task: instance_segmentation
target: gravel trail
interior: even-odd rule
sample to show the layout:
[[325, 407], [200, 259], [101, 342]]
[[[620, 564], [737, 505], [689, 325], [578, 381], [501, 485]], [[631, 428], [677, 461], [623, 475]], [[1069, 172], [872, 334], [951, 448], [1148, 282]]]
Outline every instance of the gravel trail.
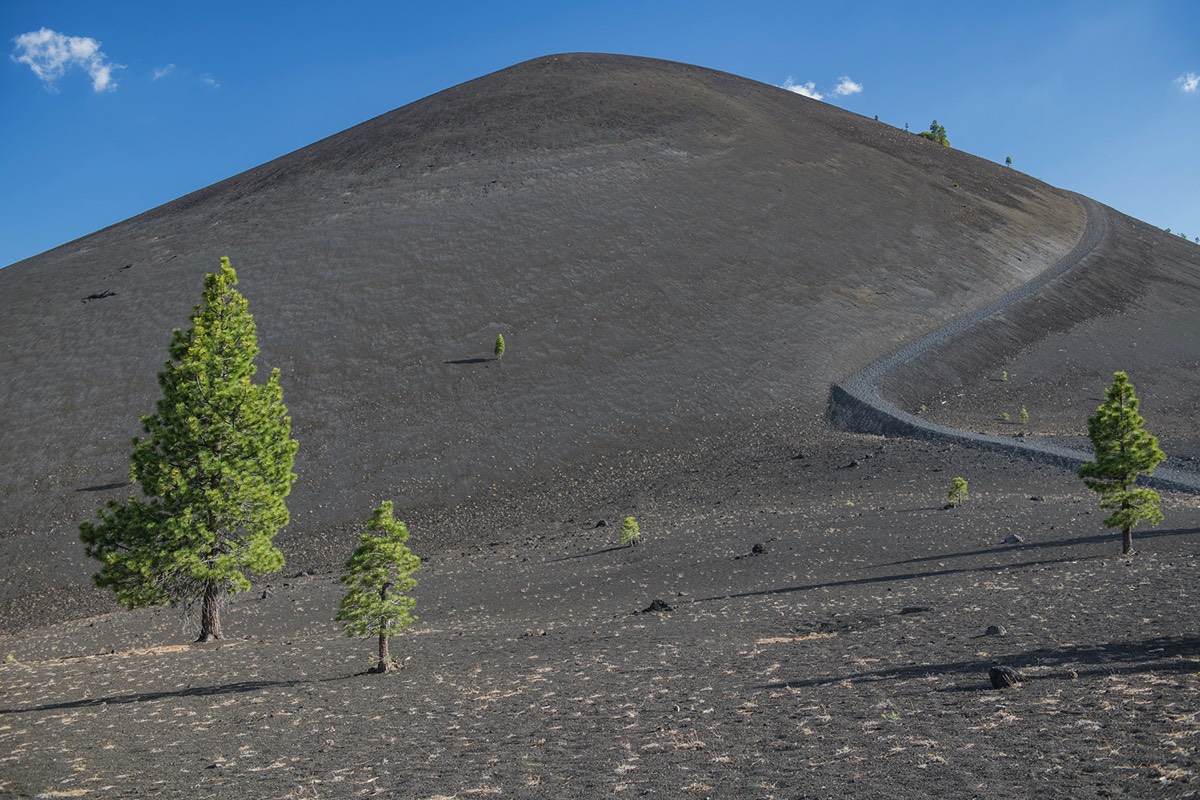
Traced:
[[[1037, 277], [984, 307], [961, 317], [893, 352], [831, 388], [830, 414], [835, 424], [844, 429], [858, 432], [949, 441], [981, 449], [1011, 453], [1033, 460], [1075, 469], [1092, 459], [1091, 453], [1063, 446], [1039, 437], [990, 435], [952, 428], [929, 421], [901, 409], [881, 396], [878, 390], [879, 383], [889, 374], [934, 348], [947, 344], [980, 323], [1034, 297], [1051, 282], [1064, 276], [1099, 246], [1107, 234], [1108, 222], [1106, 209], [1091, 198], [1075, 195], [1086, 213], [1086, 229], [1075, 247]], [[1151, 477], [1143, 477], [1139, 483], [1159, 489], [1200, 494], [1200, 477], [1169, 468], [1161, 468]]]

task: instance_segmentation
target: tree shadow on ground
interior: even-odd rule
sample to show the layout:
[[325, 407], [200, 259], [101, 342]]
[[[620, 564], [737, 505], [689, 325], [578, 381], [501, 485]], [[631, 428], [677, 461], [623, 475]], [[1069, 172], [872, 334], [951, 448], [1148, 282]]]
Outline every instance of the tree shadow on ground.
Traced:
[[444, 361], [443, 364], [454, 365], [466, 365], [487, 363], [498, 359], [492, 358], [475, 357], [477, 358], [470, 358]]
[[855, 586], [949, 576], [958, 574], [1003, 572], [1066, 563], [1105, 559], [1109, 556], [1079, 556], [1011, 563], [902, 573], [893, 575], [847, 579], [827, 582], [765, 589], [720, 595], [697, 599], [691, 602], [699, 603], [723, 600], [784, 594], [839, 587]]
[[603, 549], [580, 554], [570, 555], [548, 560], [542, 563], [555, 563], [563, 561], [579, 559], [603, 554], [619, 550], [630, 549], [627, 545], [615, 545]]
[[1112, 642], [1093, 646], [1075, 645], [1035, 649], [1002, 657], [911, 665], [860, 672], [775, 682], [758, 687], [765, 689], [798, 689], [847, 681], [854, 682], [913, 679], [934, 676], [978, 678], [978, 686], [956, 686], [940, 687], [934, 691], [966, 691], [989, 689], [988, 670], [995, 664], [1002, 663], [1019, 668], [1052, 667], [1056, 670], [1049, 674], [1026, 674], [1027, 681], [1058, 679], [1070, 680], [1095, 676], [1128, 675], [1151, 672], [1168, 673], [1194, 673], [1200, 671], [1200, 636], [1175, 637], [1167, 636], [1132, 642]]
[[240, 694], [275, 688], [347, 680], [355, 676], [339, 676], [339, 677], [319, 679], [301, 679], [282, 681], [243, 681], [212, 686], [194, 687], [171, 691], [145, 692], [96, 698], [86, 698], [78, 700], [20, 708], [0, 708], [0, 715], [84, 708], [109, 705], [121, 705], [177, 698], [217, 696], [232, 694]]
[[[1117, 532], [1104, 534], [1099, 534], [1052, 541], [1019, 543], [978, 550], [919, 557], [889, 563], [879, 566], [892, 566], [984, 555], [991, 555], [1011, 551], [1019, 551], [1084, 545], [1119, 541]], [[1140, 539], [1187, 535], [1200, 533], [1200, 528], [1181, 528], [1165, 530], [1152, 530], [1134, 533], [1135, 544]]]

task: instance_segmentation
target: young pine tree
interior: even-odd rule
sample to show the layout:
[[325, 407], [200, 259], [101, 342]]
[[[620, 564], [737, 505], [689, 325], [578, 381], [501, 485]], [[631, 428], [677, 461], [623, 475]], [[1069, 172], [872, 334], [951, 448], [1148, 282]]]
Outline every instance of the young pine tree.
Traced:
[[505, 340], [502, 334], [498, 334], [495, 341], [494, 348], [494, 354], [497, 359], [502, 359], [504, 355], [506, 348]]
[[956, 507], [969, 498], [969, 493], [968, 489], [969, 485], [967, 480], [961, 477], [955, 477], [947, 494], [948, 505]]
[[340, 580], [349, 589], [341, 603], [336, 619], [342, 623], [348, 636], [378, 636], [378, 662], [371, 672], [382, 673], [395, 669], [395, 663], [389, 652], [388, 639], [418, 619], [411, 613], [416, 601], [409, 594], [418, 582], [411, 575], [420, 567], [420, 559], [407, 548], [409, 533], [404, 523], [393, 518], [393, 502], [385, 501], [373, 513], [367, 528], [377, 534], [363, 533], [359, 545], [346, 564], [346, 573]]
[[640, 527], [634, 516], [627, 516], [622, 525], [622, 535], [621, 544], [624, 546], [635, 546], [639, 544], [641, 540]]
[[1135, 487], [1140, 473], [1151, 475], [1156, 465], [1166, 459], [1155, 437], [1144, 430], [1144, 420], [1138, 412], [1139, 403], [1133, 386], [1125, 372], [1115, 372], [1113, 381], [1095, 415], [1088, 419], [1088, 434], [1094, 448], [1094, 461], [1082, 465], [1077, 472], [1088, 487], [1100, 494], [1100, 507], [1115, 512], [1104, 521], [1105, 526], [1122, 529], [1123, 554], [1133, 553], [1132, 528], [1142, 520], [1156, 525], [1163, 517], [1158, 505], [1161, 496], [1152, 489]]
[[194, 309], [188, 331], [174, 330], [166, 364], [158, 379], [163, 393], [154, 413], [141, 417], [145, 437], [133, 441], [131, 479], [139, 484], [143, 496], [109, 504], [99, 512], [99, 522], [84, 521], [79, 528], [88, 555], [103, 562], [94, 583], [115, 589], [118, 600], [129, 608], [201, 600], [199, 642], [222, 638], [220, 608], [225, 595], [250, 588], [246, 573], [271, 573], [281, 569], [285, 560], [271, 540], [290, 518], [284, 501], [296, 477], [291, 471], [298, 444], [292, 437], [276, 369], [264, 384], [255, 384], [256, 328], [227, 257], [221, 259], [220, 270], [207, 276], [201, 304]]

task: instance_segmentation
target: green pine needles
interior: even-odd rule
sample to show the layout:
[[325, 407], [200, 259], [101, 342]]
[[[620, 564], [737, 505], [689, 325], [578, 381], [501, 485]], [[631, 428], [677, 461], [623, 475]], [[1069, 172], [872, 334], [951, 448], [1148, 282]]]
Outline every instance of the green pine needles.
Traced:
[[956, 507], [969, 498], [969, 484], [967, 480], [961, 477], [955, 477], [947, 494], [948, 505]]
[[341, 622], [347, 635], [354, 637], [378, 636], [378, 663], [370, 672], [381, 673], [394, 669], [396, 665], [389, 652], [389, 638], [415, 622], [417, 617], [412, 614], [416, 601], [409, 594], [418, 582], [411, 575], [420, 567], [420, 559], [407, 548], [409, 533], [405, 524], [394, 519], [392, 501], [385, 501], [374, 511], [368, 524], [369, 532], [362, 535], [358, 546], [346, 564], [346, 573], [340, 580], [348, 589], [335, 619]]
[[503, 333], [497, 335], [494, 346], [494, 354], [497, 359], [502, 359], [505, 353], [506, 345]]
[[622, 535], [621, 542], [622, 546], [635, 546], [641, 543], [640, 525], [634, 516], [627, 516], [622, 525]]
[[1133, 554], [1132, 528], [1142, 521], [1156, 524], [1164, 518], [1158, 506], [1160, 495], [1152, 489], [1135, 487], [1140, 474], [1152, 475], [1155, 466], [1166, 459], [1155, 437], [1144, 430], [1144, 420], [1138, 412], [1139, 403], [1132, 383], [1125, 372], [1115, 372], [1113, 381], [1095, 415], [1088, 419], [1088, 434], [1094, 448], [1094, 461], [1082, 465], [1077, 472], [1088, 487], [1100, 494], [1100, 507], [1115, 512], [1104, 521], [1105, 526], [1122, 529], [1123, 554]]
[[206, 276], [202, 303], [195, 307], [188, 331], [174, 330], [166, 364], [157, 378], [163, 393], [154, 413], [141, 417], [145, 437], [134, 440], [130, 475], [143, 494], [124, 503], [112, 501], [99, 514], [99, 522], [83, 522], [79, 530], [88, 555], [103, 562], [94, 583], [115, 589], [118, 600], [129, 608], [202, 600], [199, 642], [221, 638], [220, 609], [225, 595], [249, 589], [248, 575], [280, 571], [285, 560], [271, 540], [290, 519], [285, 502], [296, 476], [291, 472], [298, 445], [292, 437], [276, 369], [264, 384], [252, 383], [257, 352], [256, 328], [245, 299], [234, 287], [238, 281], [227, 257], [221, 259], [219, 271]]

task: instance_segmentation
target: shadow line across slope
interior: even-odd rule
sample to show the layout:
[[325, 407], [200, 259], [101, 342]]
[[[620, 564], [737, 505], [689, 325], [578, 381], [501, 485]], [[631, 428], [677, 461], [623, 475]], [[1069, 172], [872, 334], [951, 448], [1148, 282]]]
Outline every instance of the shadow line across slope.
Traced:
[[[902, 410], [879, 394], [879, 383], [891, 373], [936, 347], [946, 344], [982, 322], [1032, 297], [1051, 282], [1065, 275], [1096, 249], [1108, 233], [1107, 211], [1097, 201], [1075, 194], [1086, 214], [1086, 228], [1075, 247], [1038, 276], [984, 307], [956, 319], [885, 357], [830, 388], [829, 417], [840, 428], [853, 432], [948, 441], [990, 451], [1003, 452], [1072, 469], [1092, 460], [1091, 453], [1061, 446], [1040, 438], [1019, 436], [1008, 437], [976, 433], [937, 424]], [[1200, 494], [1200, 477], [1164, 467], [1150, 477], [1142, 476], [1140, 483], [1160, 489]]]

